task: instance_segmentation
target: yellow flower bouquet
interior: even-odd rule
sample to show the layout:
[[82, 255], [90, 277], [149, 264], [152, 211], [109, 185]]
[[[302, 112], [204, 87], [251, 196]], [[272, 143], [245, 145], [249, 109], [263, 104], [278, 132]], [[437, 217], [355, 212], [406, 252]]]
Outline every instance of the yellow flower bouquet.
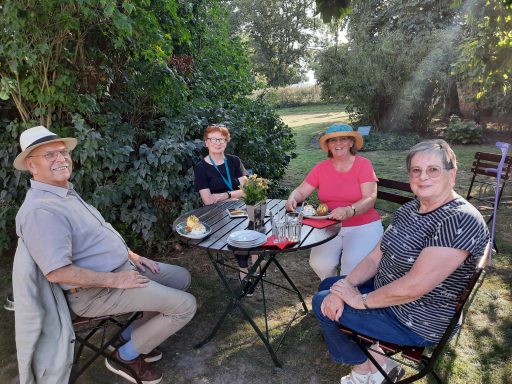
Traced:
[[247, 180], [244, 184], [240, 186], [240, 189], [244, 191], [245, 195], [240, 199], [245, 202], [246, 205], [255, 205], [259, 203], [265, 203], [267, 198], [267, 193], [269, 186], [269, 182], [267, 179], [259, 177], [255, 174], [249, 176]]

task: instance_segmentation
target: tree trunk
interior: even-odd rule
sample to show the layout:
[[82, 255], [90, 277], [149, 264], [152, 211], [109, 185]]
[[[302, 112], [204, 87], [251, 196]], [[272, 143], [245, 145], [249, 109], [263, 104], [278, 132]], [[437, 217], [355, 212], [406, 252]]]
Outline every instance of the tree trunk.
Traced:
[[462, 115], [460, 110], [459, 99], [457, 84], [455, 78], [451, 77], [449, 80], [447, 91], [445, 97], [444, 108], [444, 112], [445, 118], [449, 118], [452, 115], [456, 115], [462, 118]]

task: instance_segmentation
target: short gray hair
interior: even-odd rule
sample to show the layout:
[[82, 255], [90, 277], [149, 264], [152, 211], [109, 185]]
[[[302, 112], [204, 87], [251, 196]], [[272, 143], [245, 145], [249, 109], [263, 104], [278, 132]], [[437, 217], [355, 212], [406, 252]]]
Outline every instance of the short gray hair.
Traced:
[[432, 140], [426, 140], [419, 143], [413, 146], [409, 151], [406, 158], [406, 164], [408, 172], [410, 169], [412, 159], [417, 153], [426, 152], [431, 154], [435, 154], [441, 158], [445, 169], [457, 169], [457, 165], [456, 156], [454, 152], [446, 141], [442, 139], [434, 139]]

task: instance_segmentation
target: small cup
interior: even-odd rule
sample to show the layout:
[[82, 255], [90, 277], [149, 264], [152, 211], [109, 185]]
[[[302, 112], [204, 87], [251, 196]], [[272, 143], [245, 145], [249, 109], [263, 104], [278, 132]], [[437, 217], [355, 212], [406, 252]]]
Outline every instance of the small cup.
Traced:
[[274, 243], [277, 244], [282, 242], [286, 240], [287, 236], [287, 226], [286, 221], [282, 220], [276, 220], [273, 225], [272, 228], [272, 234], [274, 237]]
[[286, 214], [287, 232], [287, 237], [290, 242], [296, 242], [300, 241], [301, 237], [301, 233], [302, 221], [299, 213], [293, 212]]

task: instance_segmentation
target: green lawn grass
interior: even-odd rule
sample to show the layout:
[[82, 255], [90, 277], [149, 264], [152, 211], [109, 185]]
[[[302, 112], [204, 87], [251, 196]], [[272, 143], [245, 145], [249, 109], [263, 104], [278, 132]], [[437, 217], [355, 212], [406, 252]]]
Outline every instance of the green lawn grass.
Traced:
[[[440, 364], [440, 371], [447, 383], [475, 383], [495, 384], [512, 383], [512, 300], [511, 293], [512, 269], [509, 264], [512, 257], [512, 207], [510, 203], [500, 206], [496, 229], [496, 238], [501, 252], [493, 258], [493, 266], [489, 270], [483, 285], [468, 312], [461, 332], [451, 342]], [[293, 129], [297, 144], [297, 158], [293, 159], [287, 172], [285, 184], [292, 188], [302, 182], [306, 174], [317, 162], [326, 158], [325, 154], [319, 149], [315, 140], [321, 131], [334, 122], [348, 122], [348, 116], [335, 106], [324, 106], [320, 111], [315, 106], [310, 109], [303, 107], [295, 109], [289, 108], [280, 111], [283, 121]], [[389, 178], [408, 182], [405, 164], [406, 151], [374, 151], [360, 153], [372, 161], [378, 177]], [[494, 145], [480, 145], [478, 146], [453, 146], [458, 160], [458, 173], [456, 189], [458, 193], [465, 197], [469, 186], [471, 165], [475, 152], [482, 151], [500, 153]], [[506, 195], [512, 195], [511, 182], [504, 191]], [[317, 351], [319, 356], [323, 351]], [[333, 370], [337, 366], [333, 363]]]
[[[186, 267], [192, 274], [191, 292], [197, 299], [198, 311], [190, 323], [160, 346], [165, 357], [157, 364], [165, 374], [161, 384], [187, 384], [228, 383], [239, 384], [338, 383], [340, 376], [348, 373], [350, 367], [333, 363], [329, 358], [318, 322], [310, 312], [293, 323], [277, 355], [285, 368], [277, 371], [262, 343], [237, 311], [230, 316], [211, 342], [196, 351], [193, 346], [206, 337], [224, 310], [227, 303], [226, 292], [203, 250], [183, 245], [173, 248], [171, 242], [168, 248], [164, 247], [161, 254], [147, 254], [157, 260]], [[498, 243], [503, 251], [498, 255], [466, 317], [462, 331], [451, 343], [441, 362], [440, 373], [447, 384], [495, 384], [512, 383], [512, 296], [512, 269], [510, 265], [512, 249], [512, 233], [511, 206], [502, 206], [498, 218]], [[313, 145], [319, 132], [334, 122], [348, 122], [348, 117], [338, 105], [293, 108], [281, 111], [283, 118], [295, 131], [298, 157], [292, 161], [285, 179], [287, 185], [294, 186], [301, 182], [311, 167], [326, 156], [321, 150]], [[17, 383], [17, 366], [14, 339], [14, 314], [0, 309], [0, 339], [2, 346], [0, 353], [0, 382]], [[319, 282], [308, 264], [308, 251], [280, 255], [279, 260], [302, 293], [309, 307]], [[277, 337], [297, 306], [297, 297], [270, 285], [265, 288], [271, 326], [270, 334]], [[378, 176], [406, 180], [403, 151], [375, 151], [361, 154], [372, 160]], [[78, 382], [85, 384], [121, 384], [127, 382], [104, 369], [104, 361], [99, 358]], [[461, 194], [467, 187], [469, 165], [475, 151], [479, 149], [493, 150], [491, 146], [479, 147], [456, 147], [455, 151], [459, 157], [459, 190]], [[0, 265], [0, 298], [4, 298], [11, 289], [10, 279], [12, 260], [5, 257]], [[256, 322], [263, 328], [261, 288], [257, 288], [254, 296], [244, 302], [247, 308], [254, 316]], [[276, 267], [269, 271], [267, 278], [283, 283]], [[239, 282], [234, 272], [230, 281], [235, 286]]]

